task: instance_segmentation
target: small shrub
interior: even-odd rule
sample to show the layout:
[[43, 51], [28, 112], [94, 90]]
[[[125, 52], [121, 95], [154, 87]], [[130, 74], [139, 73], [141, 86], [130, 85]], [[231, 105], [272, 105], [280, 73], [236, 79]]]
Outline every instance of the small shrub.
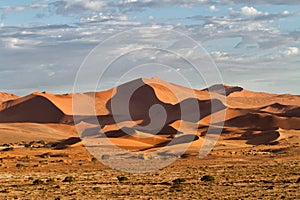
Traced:
[[212, 176], [210, 175], [206, 175], [202, 177], [201, 180], [202, 181], [213, 181], [216, 179]]
[[101, 188], [99, 187], [95, 187], [92, 189], [96, 192], [100, 192], [101, 190]]
[[183, 188], [181, 184], [179, 183], [174, 183], [170, 188], [170, 192], [179, 192], [183, 190]]
[[300, 183], [300, 177], [299, 177], [296, 182], [296, 183]]
[[129, 180], [127, 177], [123, 176], [118, 176], [117, 178], [119, 182], [123, 182]]
[[41, 140], [36, 143], [44, 145], [47, 143], [43, 140]]
[[97, 162], [98, 161], [97, 158], [94, 157], [90, 160], [93, 162]]
[[51, 153], [47, 152], [49, 153], [45, 153], [40, 156], [42, 158], [50, 158], [51, 157]]
[[108, 160], [109, 159], [109, 155], [105, 154], [101, 156], [101, 159], [104, 160]]
[[33, 181], [33, 185], [40, 185], [44, 183], [45, 182], [40, 179], [37, 179]]
[[76, 181], [75, 177], [69, 176], [65, 177], [65, 179], [61, 182], [70, 182], [68, 183], [72, 182], [75, 182]]
[[15, 148], [11, 147], [6, 148], [2, 149], [2, 151], [11, 151]]
[[25, 143], [27, 144], [24, 144], [25, 149], [26, 148], [30, 148], [31, 146], [32, 145]]
[[61, 197], [56, 197], [55, 200], [61, 200]]
[[138, 159], [143, 160], [145, 160], [145, 158], [144, 154], [139, 154], [138, 157]]
[[55, 182], [55, 179], [51, 178], [50, 178], [46, 180], [46, 183], [51, 184]]
[[172, 182], [175, 184], [179, 184], [186, 181], [184, 178], [176, 178], [178, 179], [174, 179]]
[[18, 164], [20, 163], [16, 164], [17, 169], [18, 168], [21, 168], [25, 166], [22, 164]]

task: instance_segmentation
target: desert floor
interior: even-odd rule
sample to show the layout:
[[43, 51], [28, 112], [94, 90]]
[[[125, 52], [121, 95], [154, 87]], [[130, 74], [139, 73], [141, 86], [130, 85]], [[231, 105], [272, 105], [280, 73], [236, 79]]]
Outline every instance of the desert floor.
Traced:
[[[236, 147], [227, 146], [220, 142], [210, 154], [203, 159], [193, 156], [179, 159], [168, 167], [153, 172], [141, 174], [130, 174], [110, 169], [94, 159], [84, 148], [80, 146], [57, 150], [53, 148], [17, 148], [7, 151], [0, 151], [0, 199], [300, 199], [300, 147], [298, 139], [289, 140], [287, 144], [275, 145], [264, 145]], [[201, 180], [204, 175], [211, 175], [215, 180]], [[177, 184], [172, 182], [177, 178], [182, 178]], [[129, 180], [118, 180], [122, 176]], [[70, 178], [65, 180], [66, 176]]]

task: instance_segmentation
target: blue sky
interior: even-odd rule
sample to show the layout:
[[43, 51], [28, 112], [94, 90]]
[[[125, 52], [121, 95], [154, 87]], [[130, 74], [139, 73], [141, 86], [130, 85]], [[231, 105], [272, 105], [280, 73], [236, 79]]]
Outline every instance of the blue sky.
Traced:
[[[296, 0], [256, 0], [250, 1], [208, 0], [120, 0], [115, 1], [103, 0], [98, 1], [84, 0], [50, 0], [12, 0], [8, 1], [0, 1], [0, 82], [2, 91], [23, 95], [30, 93], [37, 90], [59, 93], [71, 92], [78, 69], [90, 51], [107, 38], [118, 33], [135, 28], [153, 26], [165, 28], [183, 33], [200, 43], [216, 63], [225, 84], [238, 85], [250, 90], [278, 93], [285, 93], [300, 94], [299, 82], [300, 78], [300, 2]], [[113, 72], [121, 76], [127, 66], [116, 66]], [[201, 80], [192, 80], [198, 88], [206, 87]], [[114, 86], [108, 82], [104, 84], [106, 88]], [[151, 75], [155, 74], [157, 68], [153, 67]], [[176, 65], [170, 60], [169, 65]], [[176, 82], [176, 78], [169, 80]], [[140, 42], [137, 46], [143, 46]]]

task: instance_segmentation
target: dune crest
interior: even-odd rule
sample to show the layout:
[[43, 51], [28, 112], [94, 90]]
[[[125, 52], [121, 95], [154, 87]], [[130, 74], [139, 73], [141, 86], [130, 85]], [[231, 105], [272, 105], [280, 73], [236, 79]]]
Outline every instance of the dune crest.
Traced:
[[261, 143], [267, 143], [275, 140], [281, 136], [275, 130], [279, 129], [288, 130], [300, 130], [300, 97], [291, 95], [280, 95], [248, 91], [241, 87], [218, 84], [202, 90], [193, 89], [167, 82], [157, 77], [151, 79], [147, 78], [137, 79], [108, 90], [99, 92], [90, 92], [78, 94], [69, 94], [57, 95], [44, 92], [36, 92], [24, 97], [19, 97], [5, 93], [0, 93], [0, 100], [2, 104], [0, 112], [0, 123], [28, 123], [66, 125], [72, 126], [76, 123], [83, 123], [90, 124], [94, 127], [84, 131], [84, 137], [109, 137], [118, 144], [129, 144], [132, 140], [132, 145], [144, 146], [148, 149], [167, 144], [173, 138], [183, 134], [195, 134], [195, 141], [204, 136], [209, 126], [218, 127], [224, 125], [223, 135], [234, 131], [246, 133], [240, 137], [248, 139], [248, 144]]

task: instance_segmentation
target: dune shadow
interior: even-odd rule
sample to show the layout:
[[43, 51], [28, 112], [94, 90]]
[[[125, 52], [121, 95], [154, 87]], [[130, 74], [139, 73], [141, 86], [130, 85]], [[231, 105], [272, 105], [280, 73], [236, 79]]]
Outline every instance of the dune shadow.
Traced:
[[246, 144], [256, 145], [260, 145], [271, 144], [280, 137], [280, 133], [277, 131], [276, 130], [260, 131], [260, 133], [255, 133], [252, 131], [247, 130], [247, 131], [240, 136], [238, 137], [227, 138], [226, 140], [246, 140]]
[[69, 148], [67, 147], [78, 143], [82, 141], [81, 140], [79, 137], [70, 137], [70, 138], [63, 140], [57, 143], [54, 149], [57, 150], [58, 150]]
[[187, 135], [181, 135], [183, 136], [176, 137], [171, 140], [170, 140], [163, 142], [160, 143], [148, 148], [143, 149], [140, 151], [144, 151], [149, 150], [155, 148], [160, 148], [168, 146], [174, 146], [174, 145], [190, 143], [194, 141], [199, 140], [199, 136], [190, 134], [185, 134]]

